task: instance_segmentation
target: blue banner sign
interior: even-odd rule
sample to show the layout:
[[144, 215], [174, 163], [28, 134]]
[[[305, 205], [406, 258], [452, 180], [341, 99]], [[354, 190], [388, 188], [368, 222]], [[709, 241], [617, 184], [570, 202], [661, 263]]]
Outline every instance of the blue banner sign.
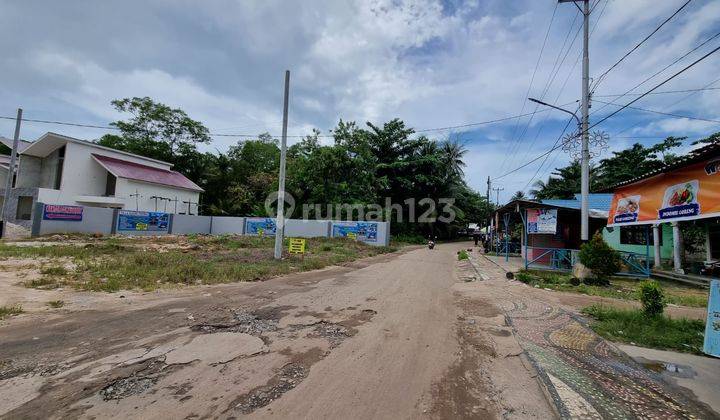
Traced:
[[377, 235], [378, 223], [372, 222], [334, 222], [332, 225], [332, 237], [354, 237], [356, 240], [366, 242], [377, 242]]
[[720, 280], [712, 280], [710, 290], [707, 313], [707, 318], [704, 342], [704, 352], [709, 355], [717, 357], [720, 357]]
[[162, 212], [151, 212], [135, 211], [121, 210], [118, 215], [118, 219], [117, 230], [122, 231], [143, 231], [166, 232], [169, 230], [169, 214]]
[[45, 204], [43, 210], [43, 220], [66, 221], [82, 221], [83, 213], [83, 206], [55, 205]]
[[247, 218], [245, 224], [245, 235], [275, 236], [276, 231], [276, 224], [274, 218]]

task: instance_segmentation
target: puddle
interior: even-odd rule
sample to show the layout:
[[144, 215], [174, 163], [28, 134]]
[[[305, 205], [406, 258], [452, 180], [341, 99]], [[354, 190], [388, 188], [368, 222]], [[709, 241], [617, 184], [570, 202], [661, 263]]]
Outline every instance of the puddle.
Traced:
[[641, 364], [647, 369], [659, 374], [665, 373], [676, 377], [691, 378], [695, 376], [695, 372], [688, 366], [680, 365], [676, 364], [657, 361], [640, 361]]

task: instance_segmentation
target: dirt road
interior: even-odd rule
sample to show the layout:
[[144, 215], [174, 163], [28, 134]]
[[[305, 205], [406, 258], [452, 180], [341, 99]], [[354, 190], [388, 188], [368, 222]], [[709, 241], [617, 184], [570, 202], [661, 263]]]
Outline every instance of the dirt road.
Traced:
[[0, 327], [0, 418], [122, 417], [165, 418], [235, 417], [312, 418], [550, 418], [555, 415], [502, 314], [491, 301], [469, 295], [462, 279], [473, 274], [457, 262], [456, 251], [462, 246], [450, 244], [431, 250], [424, 248], [359, 261], [348, 266], [276, 278], [265, 282], [191, 288], [171, 293], [112, 295], [116, 300], [78, 311], [70, 309], [21, 316], [4, 321]]

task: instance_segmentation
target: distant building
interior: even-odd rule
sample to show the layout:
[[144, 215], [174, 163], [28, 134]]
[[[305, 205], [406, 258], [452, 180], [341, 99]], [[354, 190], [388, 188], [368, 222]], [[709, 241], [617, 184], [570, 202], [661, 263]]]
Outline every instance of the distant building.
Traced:
[[[145, 211], [164, 211], [170, 213], [197, 214], [199, 197], [203, 189], [173, 169], [169, 163], [105, 147], [86, 141], [54, 133], [47, 133], [34, 142], [23, 142], [19, 148], [19, 167], [11, 194], [7, 217], [8, 221], [30, 227], [34, 203], [93, 206]], [[10, 157], [0, 157], [0, 202], [2, 201]], [[1, 143], [11, 146], [12, 140], [0, 139]]]

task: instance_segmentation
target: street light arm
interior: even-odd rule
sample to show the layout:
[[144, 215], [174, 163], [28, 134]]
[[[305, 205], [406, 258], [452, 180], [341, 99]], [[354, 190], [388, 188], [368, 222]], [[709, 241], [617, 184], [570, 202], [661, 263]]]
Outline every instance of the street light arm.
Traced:
[[569, 114], [573, 116], [576, 120], [579, 126], [581, 123], [580, 119], [577, 114], [573, 112], [553, 105], [539, 100], [534, 98], [527, 98], [531, 101], [537, 103], [541, 105], [547, 106], [555, 109]]

